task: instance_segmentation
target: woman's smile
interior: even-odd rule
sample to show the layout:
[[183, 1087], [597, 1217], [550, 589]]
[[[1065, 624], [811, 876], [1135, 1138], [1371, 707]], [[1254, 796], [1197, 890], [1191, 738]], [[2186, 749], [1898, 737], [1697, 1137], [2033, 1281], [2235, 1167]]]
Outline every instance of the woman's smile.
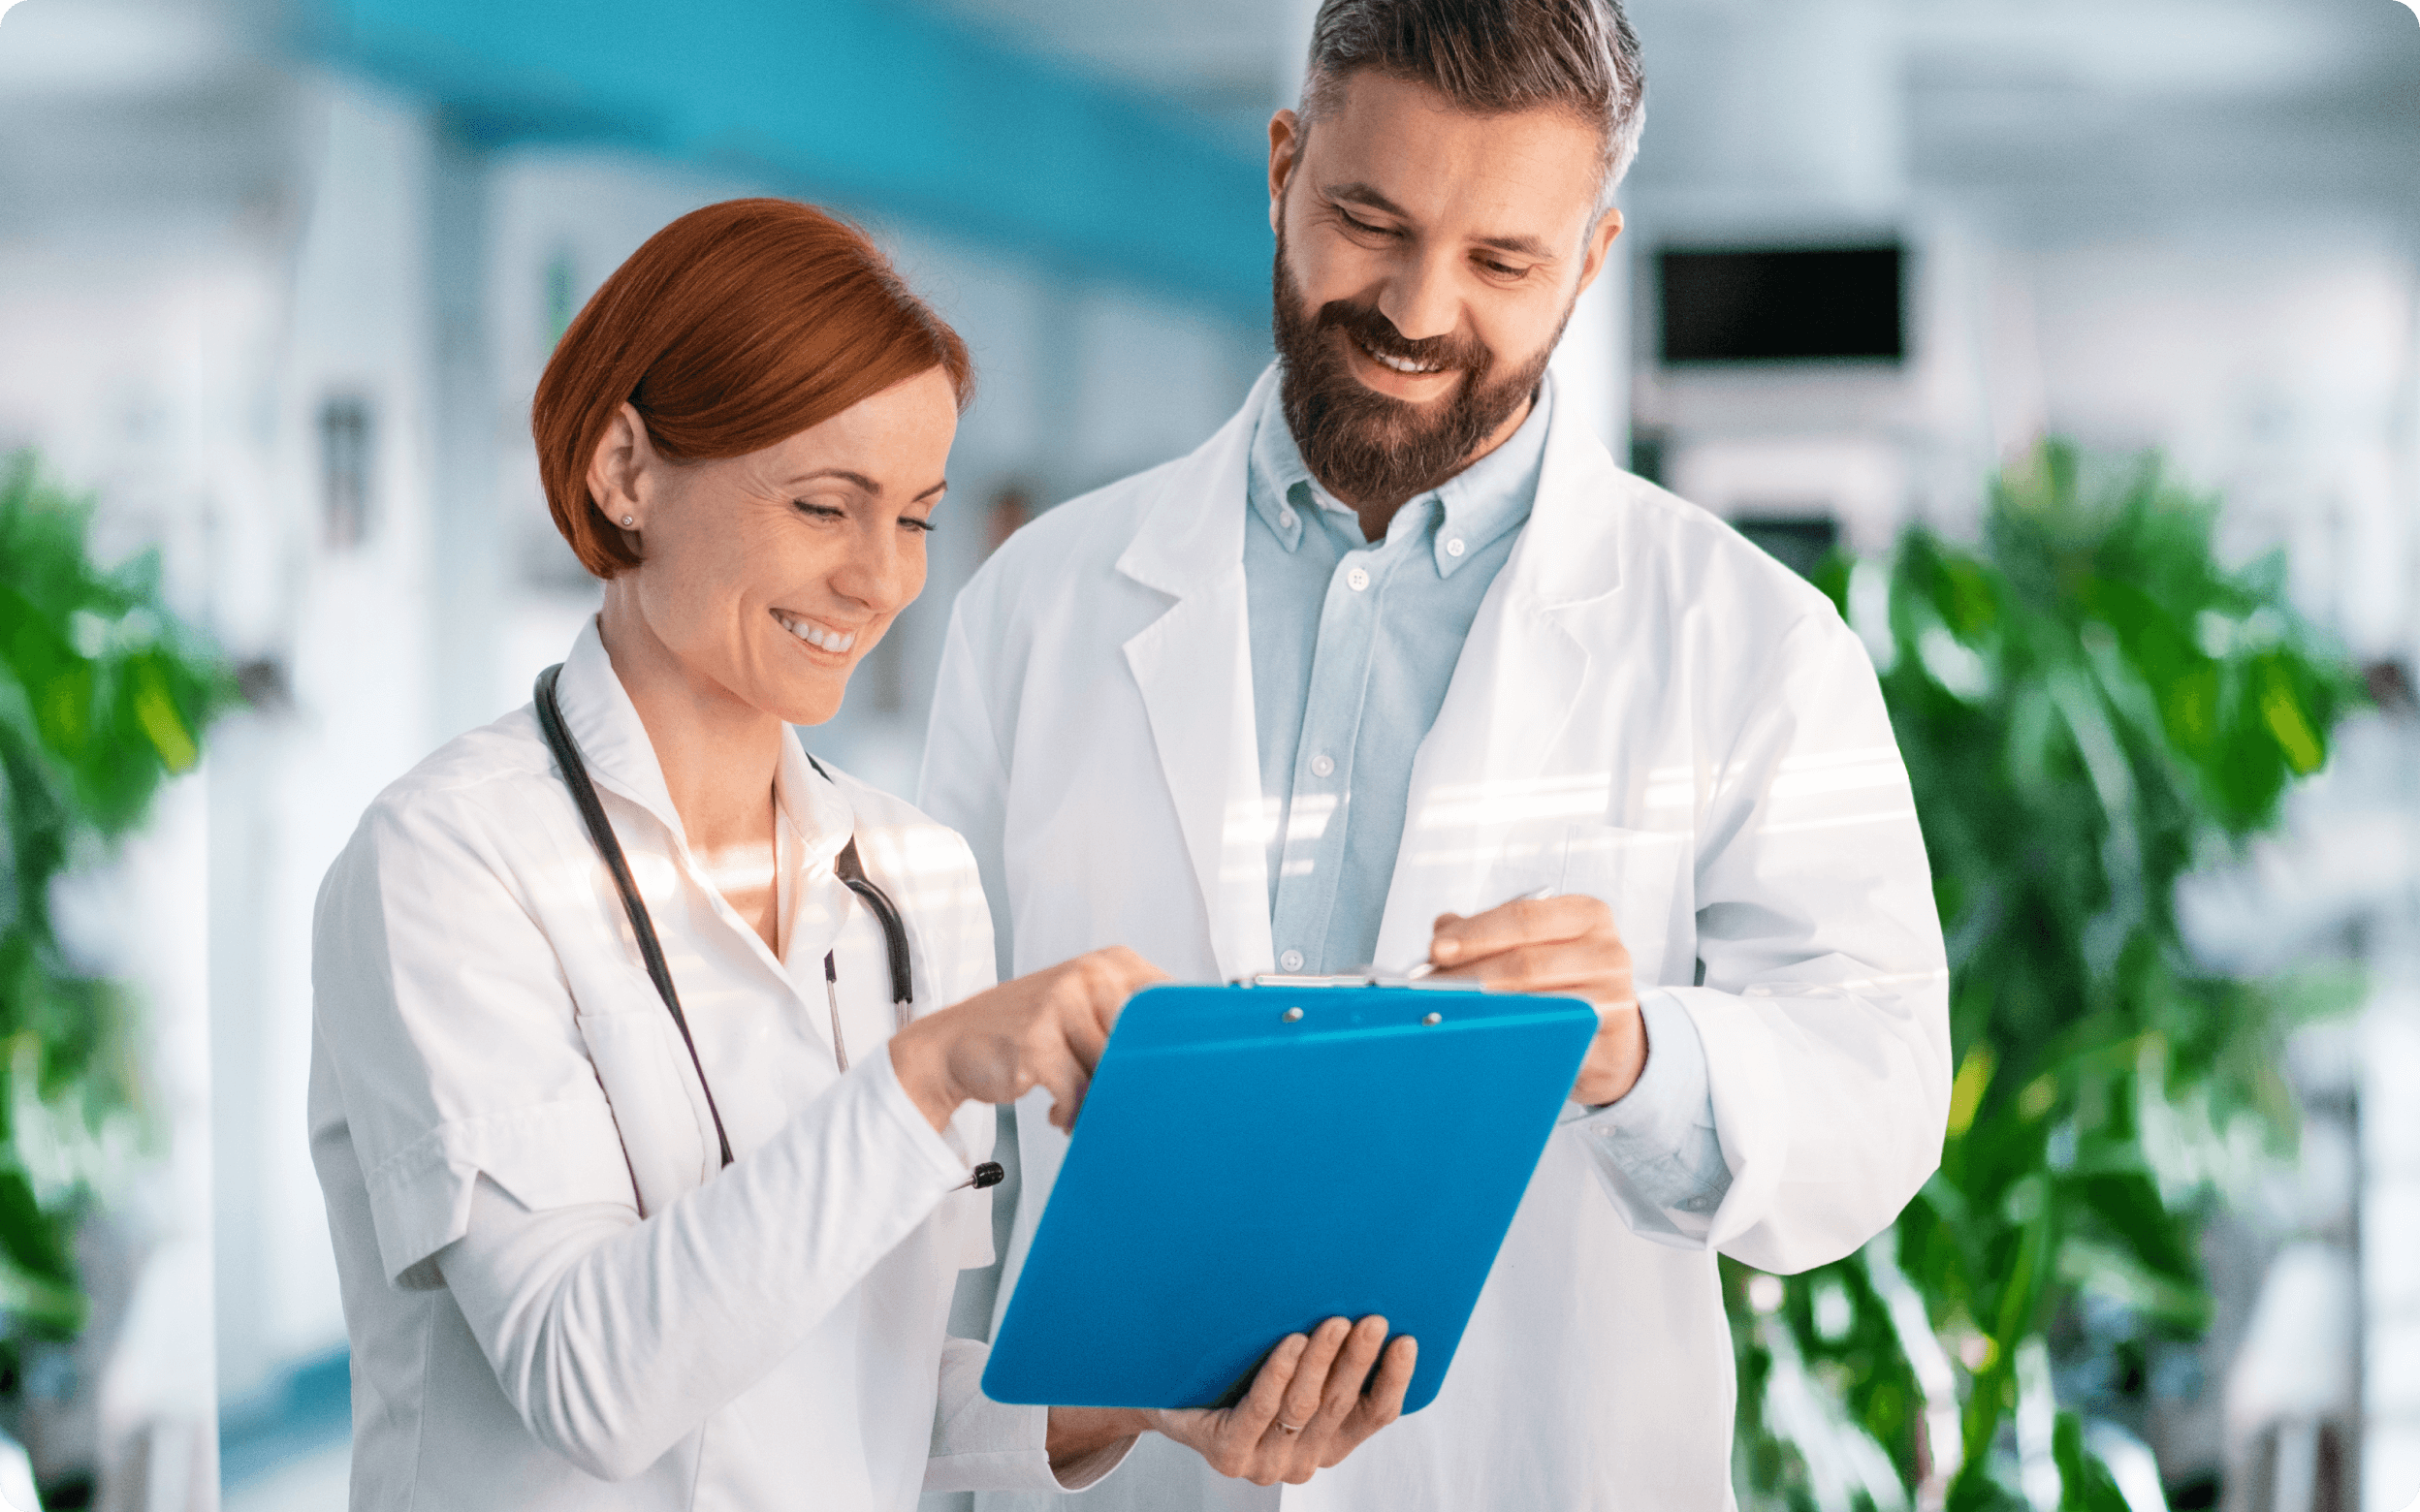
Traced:
[[858, 632], [853, 629], [845, 629], [778, 609], [769, 612], [780, 627], [809, 647], [836, 655], [845, 655], [856, 643]]

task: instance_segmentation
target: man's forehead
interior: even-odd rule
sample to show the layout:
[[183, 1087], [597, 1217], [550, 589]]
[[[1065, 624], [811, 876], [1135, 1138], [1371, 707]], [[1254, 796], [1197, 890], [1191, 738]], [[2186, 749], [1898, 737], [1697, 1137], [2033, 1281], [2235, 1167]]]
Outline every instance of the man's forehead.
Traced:
[[1442, 93], [1418, 82], [1366, 71], [1344, 80], [1309, 133], [1303, 167], [1320, 192], [1480, 240], [1566, 236], [1592, 217], [1602, 171], [1602, 140], [1576, 112], [1554, 107], [1484, 115], [1459, 110]]

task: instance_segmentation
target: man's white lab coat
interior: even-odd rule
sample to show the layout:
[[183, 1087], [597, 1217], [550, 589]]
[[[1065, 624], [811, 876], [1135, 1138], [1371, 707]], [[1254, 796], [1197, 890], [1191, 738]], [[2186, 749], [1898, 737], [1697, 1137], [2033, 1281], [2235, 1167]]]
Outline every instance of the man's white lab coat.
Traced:
[[[1707, 514], [1618, 469], [1583, 422], [1554, 419], [1533, 516], [1472, 626], [1438, 718], [1418, 752], [1377, 959], [1398, 966], [1424, 959], [1437, 914], [1476, 912], [1539, 886], [1597, 895], [1611, 906], [1641, 989], [1669, 989], [1700, 1028], [1731, 1188], [1707, 1228], [1634, 1196], [1575, 1107], [1547, 1146], [1438, 1399], [1282, 1499], [1286, 1508], [1458, 1512], [1718, 1508], [1728, 1503], [1735, 1376], [1714, 1251], [1787, 1273], [1843, 1256], [1888, 1224], [1937, 1164], [1950, 1084], [1944, 952], [1910, 792], [1868, 658], [1827, 599]], [[920, 801], [971, 842], [1017, 973], [1107, 944], [1127, 944], [1181, 979], [1223, 979], [1274, 969], [1242, 555], [1250, 427], [1274, 369], [1236, 417], [1194, 454], [1053, 510], [1006, 543], [958, 599], [939, 677]], [[1193, 1455], [1150, 1437], [1119, 1473], [1083, 1499], [1085, 1511], [1273, 1505], [1280, 1493], [1216, 1480]], [[1023, 1184], [1002, 1300], [1011, 1287], [1065, 1148], [1035, 1103], [1019, 1111]], [[1238, 1103], [1237, 1118], [1287, 1116]]]

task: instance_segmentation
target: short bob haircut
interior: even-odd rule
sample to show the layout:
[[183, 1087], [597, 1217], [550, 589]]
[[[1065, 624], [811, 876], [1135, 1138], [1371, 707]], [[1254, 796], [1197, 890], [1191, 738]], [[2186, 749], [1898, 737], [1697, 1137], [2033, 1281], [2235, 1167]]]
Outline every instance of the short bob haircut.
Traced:
[[539, 379], [531, 413], [541, 477], [553, 520], [586, 569], [608, 580], [641, 560], [621, 531], [606, 519], [587, 486], [593, 456], [622, 401], [634, 405], [658, 452], [679, 462], [745, 456], [797, 434], [901, 382], [938, 366], [947, 372], [962, 412], [973, 393], [971, 360], [961, 337], [911, 292], [863, 232], [809, 205], [767, 197], [719, 203], [684, 215], [653, 236], [610, 276], [568, 327]]

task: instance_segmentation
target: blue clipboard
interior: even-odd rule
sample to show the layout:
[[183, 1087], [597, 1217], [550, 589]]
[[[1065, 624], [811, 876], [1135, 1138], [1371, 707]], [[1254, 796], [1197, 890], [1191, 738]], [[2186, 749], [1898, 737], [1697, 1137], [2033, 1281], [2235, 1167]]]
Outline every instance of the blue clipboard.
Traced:
[[1231, 1402], [1273, 1343], [1331, 1316], [1382, 1315], [1419, 1345], [1404, 1411], [1424, 1407], [1441, 1387], [1465, 1326], [1600, 1021], [1594, 1007], [1578, 999], [1262, 978], [1255, 985], [1153, 987], [1128, 1002], [1099, 1063], [1057, 1181], [992, 1347], [982, 1389], [1003, 1403], [1186, 1408]]

